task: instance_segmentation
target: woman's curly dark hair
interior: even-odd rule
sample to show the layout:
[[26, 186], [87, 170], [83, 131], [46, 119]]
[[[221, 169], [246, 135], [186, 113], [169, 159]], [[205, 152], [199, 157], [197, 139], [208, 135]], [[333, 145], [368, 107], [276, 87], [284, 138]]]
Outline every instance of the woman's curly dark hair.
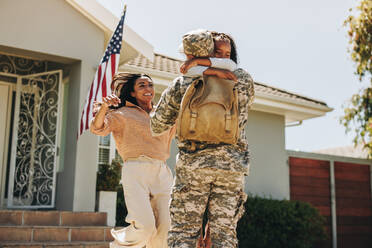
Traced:
[[151, 77], [149, 75], [141, 73], [119, 73], [114, 76], [113, 80], [112, 85], [117, 85], [116, 87], [122, 85], [119, 96], [118, 96], [121, 101], [121, 103], [117, 106], [110, 106], [111, 109], [117, 109], [122, 107], [125, 106], [126, 101], [130, 102], [138, 106], [138, 104], [136, 98], [132, 97], [130, 93], [135, 91], [134, 90], [134, 86], [137, 79], [142, 77], [146, 77], [150, 79], [152, 81]]
[[213, 31], [211, 33], [214, 41], [225, 41], [229, 42], [231, 46], [231, 50], [230, 59], [234, 61], [236, 63], [238, 63], [238, 58], [236, 46], [234, 39], [229, 35], [224, 33], [221, 33]]

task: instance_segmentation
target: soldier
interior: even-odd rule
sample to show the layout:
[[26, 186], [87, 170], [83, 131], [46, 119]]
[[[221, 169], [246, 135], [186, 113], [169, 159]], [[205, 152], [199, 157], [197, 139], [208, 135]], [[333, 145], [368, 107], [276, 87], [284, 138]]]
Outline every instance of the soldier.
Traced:
[[[248, 116], [248, 110], [253, 101], [254, 91], [254, 84], [250, 75], [242, 69], [238, 68], [233, 73], [237, 80], [234, 87], [238, 93], [238, 101], [239, 131], [237, 144], [215, 144], [211, 143], [185, 140], [178, 143], [179, 152], [176, 164], [176, 177], [172, 192], [172, 198], [170, 207], [171, 217], [171, 227], [168, 238], [168, 244], [170, 248], [195, 248], [200, 230], [204, 211], [208, 205], [208, 218], [212, 243], [214, 248], [237, 248], [236, 225], [243, 212], [243, 204], [247, 198], [244, 192], [244, 176], [248, 174], [249, 160], [248, 146], [244, 129]], [[151, 128], [154, 135], [159, 135], [170, 129], [175, 123], [179, 112], [182, 99], [188, 86], [196, 80], [203, 80], [199, 77], [193, 77], [179, 76], [164, 92], [151, 117]], [[231, 37], [223, 33], [212, 33], [214, 44], [214, 57], [221, 58], [229, 58], [237, 62], [235, 43]], [[202, 42], [209, 42], [201, 35], [199, 40], [195, 39], [200, 49], [200, 54], [205, 54], [205, 48], [210, 46]], [[215, 76], [227, 79], [231, 77], [228, 73], [221, 70]], [[214, 68], [209, 68], [203, 74], [209, 73]], [[190, 50], [184, 45], [184, 51]], [[189, 61], [192, 66], [198, 65]]]

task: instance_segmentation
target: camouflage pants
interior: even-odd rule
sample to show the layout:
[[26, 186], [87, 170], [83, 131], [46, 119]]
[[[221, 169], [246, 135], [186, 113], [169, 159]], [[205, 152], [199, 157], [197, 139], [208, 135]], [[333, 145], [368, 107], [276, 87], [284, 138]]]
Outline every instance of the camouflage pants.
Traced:
[[247, 198], [244, 192], [244, 177], [243, 173], [211, 168], [190, 169], [179, 159], [176, 166], [176, 177], [175, 184], [172, 191], [172, 198], [170, 207], [171, 219], [171, 227], [168, 237], [168, 244], [170, 248], [195, 248], [202, 224], [203, 216], [208, 204], [208, 217], [213, 248], [233, 248], [237, 247], [236, 227], [237, 223], [244, 211], [243, 204]]

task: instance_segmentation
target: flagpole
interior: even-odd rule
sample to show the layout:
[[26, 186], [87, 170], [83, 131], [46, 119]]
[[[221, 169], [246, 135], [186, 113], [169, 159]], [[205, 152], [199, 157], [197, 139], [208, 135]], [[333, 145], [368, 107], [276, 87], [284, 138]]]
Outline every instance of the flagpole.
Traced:
[[124, 5], [123, 9], [122, 14], [126, 12], [127, 8], [127, 3], [126, 5], [124, 1], [123, 0]]

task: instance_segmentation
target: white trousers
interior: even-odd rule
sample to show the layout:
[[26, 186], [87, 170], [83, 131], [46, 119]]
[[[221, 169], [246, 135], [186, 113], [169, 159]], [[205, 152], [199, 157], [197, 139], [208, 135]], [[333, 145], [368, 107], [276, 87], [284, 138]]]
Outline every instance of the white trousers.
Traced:
[[168, 167], [164, 162], [146, 157], [141, 157], [134, 159], [128, 159], [124, 164], [122, 170], [122, 181], [126, 205], [128, 213], [125, 221], [131, 225], [119, 230], [112, 229], [111, 233], [115, 240], [109, 244], [111, 248], [122, 247], [141, 248], [145, 246], [148, 248], [167, 248], [167, 238], [170, 225], [170, 216], [169, 209], [171, 188], [173, 181], [172, 173]]

